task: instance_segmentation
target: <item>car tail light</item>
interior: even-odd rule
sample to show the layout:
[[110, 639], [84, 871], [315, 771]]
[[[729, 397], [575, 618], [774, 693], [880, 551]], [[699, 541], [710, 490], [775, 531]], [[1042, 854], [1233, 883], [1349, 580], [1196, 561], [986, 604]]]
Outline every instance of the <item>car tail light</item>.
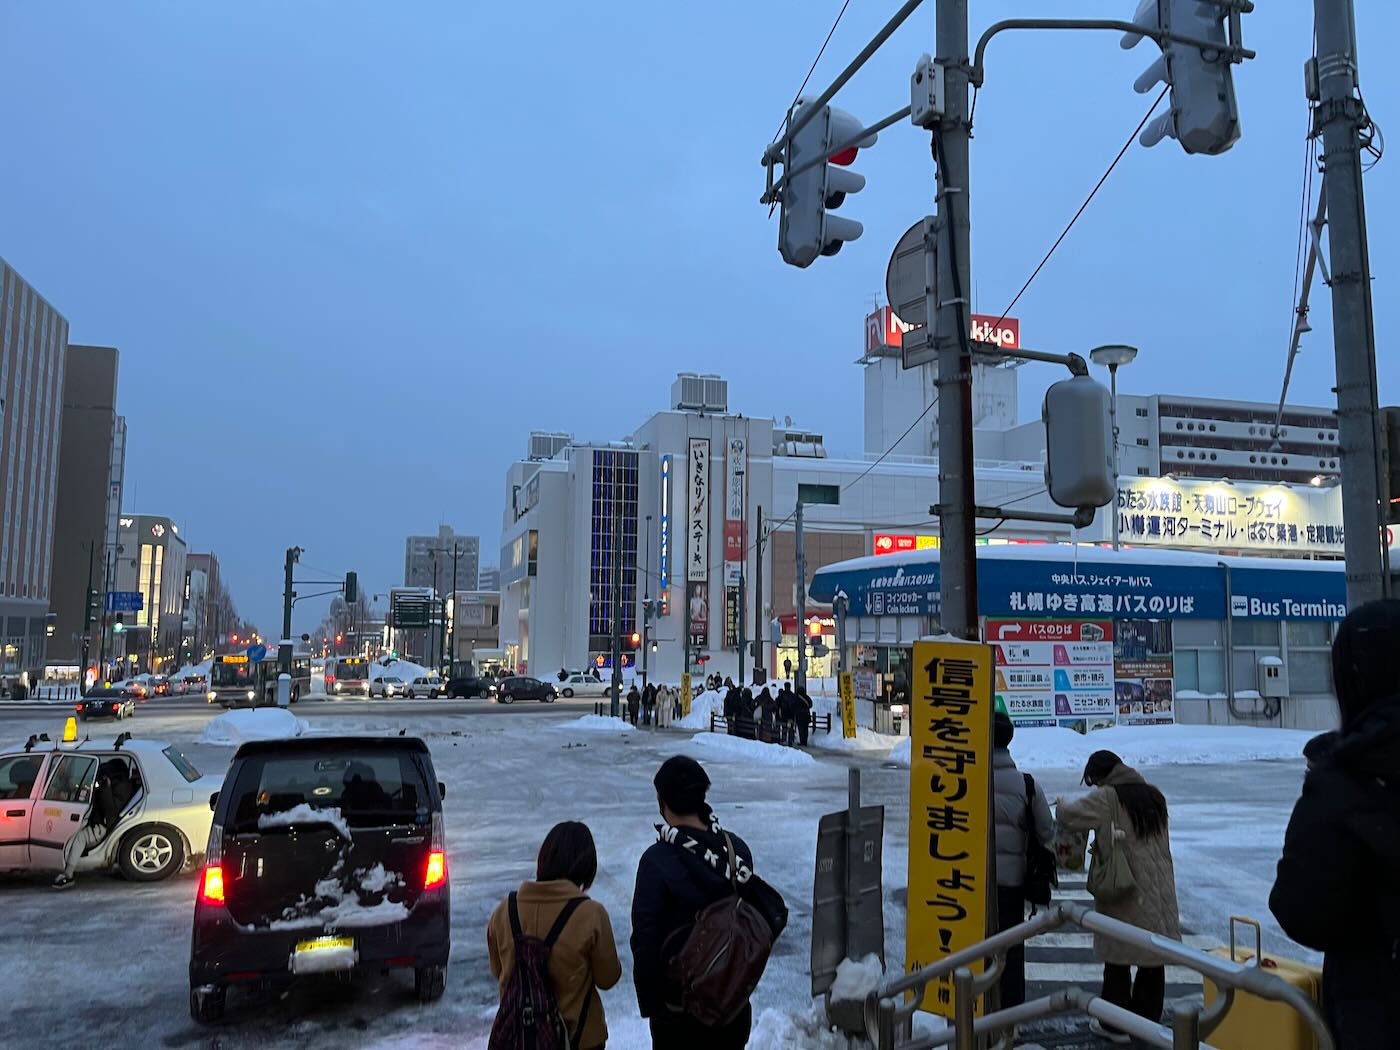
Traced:
[[432, 815], [430, 851], [425, 871], [424, 890], [430, 889], [446, 884], [446, 867], [445, 846], [442, 814], [439, 812]]
[[75, 706], [75, 711], [82, 712], [84, 706], [81, 702]]
[[225, 899], [224, 884], [221, 864], [207, 864], [204, 869], [200, 892], [200, 899], [203, 904], [223, 904]]

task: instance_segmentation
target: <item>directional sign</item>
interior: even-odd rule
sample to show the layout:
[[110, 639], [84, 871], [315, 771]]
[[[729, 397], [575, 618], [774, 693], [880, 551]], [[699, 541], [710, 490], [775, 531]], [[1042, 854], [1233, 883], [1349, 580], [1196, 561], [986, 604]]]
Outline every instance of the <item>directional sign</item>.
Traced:
[[428, 627], [432, 621], [432, 609], [433, 603], [431, 599], [423, 598], [419, 599], [401, 599], [395, 602], [393, 609], [393, 623], [395, 627], [403, 629]]
[[258, 644], [247, 648], [246, 654], [251, 662], [261, 662], [266, 656], [268, 651], [265, 645]]
[[144, 605], [142, 592], [137, 591], [108, 591], [106, 595], [106, 609], [110, 612], [134, 612], [143, 610]]

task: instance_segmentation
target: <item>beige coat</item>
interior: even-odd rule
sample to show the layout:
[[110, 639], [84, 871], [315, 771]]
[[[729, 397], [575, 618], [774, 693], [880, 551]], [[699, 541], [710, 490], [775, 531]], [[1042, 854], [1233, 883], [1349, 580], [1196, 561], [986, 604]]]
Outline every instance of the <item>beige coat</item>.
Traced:
[[[1056, 809], [1056, 820], [1065, 827], [1076, 830], [1089, 830], [1106, 836], [1116, 814], [1121, 835], [1116, 842], [1124, 850], [1137, 887], [1136, 892], [1125, 900], [1114, 904], [1095, 904], [1100, 913], [1170, 938], [1180, 939], [1180, 931], [1173, 862], [1167, 828], [1147, 840], [1138, 838], [1128, 814], [1115, 804], [1114, 782], [1141, 782], [1141, 777], [1128, 767], [1117, 766], [1109, 777], [1109, 785], [1098, 787], [1079, 800], [1061, 802]], [[1162, 965], [1162, 959], [1149, 951], [1095, 935], [1095, 953], [1103, 962], [1121, 965]]]
[[[548, 967], [561, 1013], [572, 1034], [577, 1025], [586, 997], [592, 1000], [580, 1043], [583, 1050], [603, 1046], [608, 1036], [600, 990], [611, 989], [621, 977], [621, 968], [608, 913], [601, 904], [587, 899], [574, 912], [551, 951]], [[583, 894], [579, 887], [565, 880], [521, 883], [516, 900], [523, 934], [543, 939], [568, 901]], [[492, 913], [487, 926], [488, 954], [491, 974], [498, 979], [502, 994], [515, 965], [514, 946], [507, 901], [503, 900]]]

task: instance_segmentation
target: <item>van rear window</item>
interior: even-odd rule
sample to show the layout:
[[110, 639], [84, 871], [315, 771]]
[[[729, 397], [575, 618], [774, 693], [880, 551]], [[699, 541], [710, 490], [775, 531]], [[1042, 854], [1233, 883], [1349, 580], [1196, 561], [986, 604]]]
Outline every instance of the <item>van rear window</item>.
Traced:
[[319, 753], [256, 756], [245, 760], [234, 787], [233, 831], [256, 830], [260, 817], [288, 811], [301, 804], [317, 809], [337, 809], [350, 827], [372, 827], [399, 824], [427, 824], [431, 815], [429, 788], [411, 754], [394, 751], [357, 751], [352, 754], [334, 755]]

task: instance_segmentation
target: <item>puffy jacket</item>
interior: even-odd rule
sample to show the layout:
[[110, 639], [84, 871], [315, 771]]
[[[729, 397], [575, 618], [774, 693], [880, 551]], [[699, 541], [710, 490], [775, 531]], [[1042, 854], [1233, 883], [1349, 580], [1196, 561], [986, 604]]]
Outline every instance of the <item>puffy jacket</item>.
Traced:
[[998, 748], [993, 753], [994, 813], [996, 844], [996, 877], [998, 886], [1021, 886], [1025, 880], [1025, 860], [1028, 835], [1033, 828], [1038, 840], [1048, 848], [1052, 845], [1054, 837], [1054, 823], [1045, 794], [1037, 781], [1032, 805], [1028, 807], [1025, 780], [1007, 749]]

